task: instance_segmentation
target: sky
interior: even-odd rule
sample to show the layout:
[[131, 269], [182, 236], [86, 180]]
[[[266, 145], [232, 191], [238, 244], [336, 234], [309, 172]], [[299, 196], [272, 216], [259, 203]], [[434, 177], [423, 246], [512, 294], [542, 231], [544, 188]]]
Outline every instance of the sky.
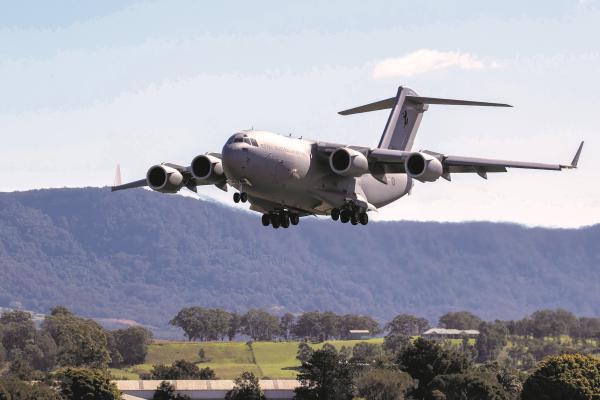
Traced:
[[[505, 174], [489, 174], [488, 181], [472, 174], [454, 175], [451, 182], [417, 183], [410, 195], [380, 210], [372, 218], [380, 220], [505, 221], [531, 226], [578, 227], [600, 222], [600, 69], [600, 0], [514, 1], [492, 2], [470, 1], [298, 1], [81, 1], [71, 0], [0, 2], [0, 192], [59, 187], [103, 186], [112, 184], [115, 164], [120, 163], [124, 181], [143, 178], [148, 167], [160, 162], [189, 163], [196, 155], [220, 150], [225, 140], [239, 129], [254, 128], [316, 139], [376, 147], [387, 118], [387, 111], [341, 117], [337, 111], [393, 96], [400, 85], [410, 87], [420, 95], [511, 103], [515, 108], [499, 109], [432, 105], [424, 116], [414, 147], [448, 154], [568, 164], [582, 139], [586, 142], [577, 170], [563, 172], [511, 170]], [[201, 187], [200, 196], [234, 206], [229, 196], [214, 188]]]

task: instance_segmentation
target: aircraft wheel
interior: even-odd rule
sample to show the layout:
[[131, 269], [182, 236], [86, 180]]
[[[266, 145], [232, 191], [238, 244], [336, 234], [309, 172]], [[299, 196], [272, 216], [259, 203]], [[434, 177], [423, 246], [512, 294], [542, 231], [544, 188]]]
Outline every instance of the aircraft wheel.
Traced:
[[369, 220], [368, 214], [365, 212], [364, 212], [359, 215], [359, 222], [363, 225], [367, 225]]
[[351, 218], [351, 224], [353, 225], [357, 225], [358, 223], [358, 218], [357, 220], [356, 216], [353, 215]]
[[350, 221], [350, 212], [347, 210], [343, 210], [340, 215], [340, 220], [342, 223], [346, 223]]
[[269, 226], [271, 222], [270, 218], [268, 214], [263, 214], [261, 220], [263, 226]]
[[271, 224], [274, 229], [276, 229], [280, 227], [280, 222], [278, 216], [274, 215], [271, 218]]
[[237, 192], [236, 191], [233, 195], [233, 202], [235, 203], [239, 203], [241, 199], [242, 196]]
[[336, 208], [333, 208], [331, 211], [331, 218], [335, 221], [337, 221], [339, 219], [340, 215], [340, 210]]
[[290, 214], [290, 221], [292, 225], [298, 225], [300, 218], [298, 214]]
[[284, 228], [288, 228], [290, 225], [290, 219], [289, 214], [288, 216], [287, 213], [281, 216], [281, 226]]
[[243, 203], [247, 202], [248, 198], [248, 196], [246, 192], [242, 192], [240, 195], [240, 199], [242, 203]]

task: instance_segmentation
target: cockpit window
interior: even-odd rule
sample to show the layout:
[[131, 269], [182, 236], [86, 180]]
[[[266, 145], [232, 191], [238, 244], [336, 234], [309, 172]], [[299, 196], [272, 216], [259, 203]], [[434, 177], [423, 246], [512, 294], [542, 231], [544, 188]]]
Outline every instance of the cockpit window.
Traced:
[[243, 138], [236, 137], [238, 138], [234, 138], [234, 143], [241, 143], [243, 142]]
[[250, 139], [253, 146], [258, 147], [257, 141], [254, 139]]
[[244, 142], [247, 144], [252, 145], [252, 144], [249, 138], [244, 138]]

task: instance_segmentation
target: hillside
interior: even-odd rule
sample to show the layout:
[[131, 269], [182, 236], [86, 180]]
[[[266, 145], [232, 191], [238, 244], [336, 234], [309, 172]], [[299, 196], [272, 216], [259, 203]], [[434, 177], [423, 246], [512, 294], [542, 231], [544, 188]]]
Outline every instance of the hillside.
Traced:
[[293, 229], [276, 231], [261, 226], [258, 216], [210, 202], [140, 190], [111, 193], [107, 188], [41, 190], [0, 194], [0, 307], [18, 301], [27, 309], [43, 312], [60, 303], [85, 316], [139, 321], [166, 335], [167, 321], [184, 305], [202, 305], [242, 311], [250, 307], [296, 312], [314, 309], [366, 313], [385, 320], [402, 311], [423, 315], [433, 320], [448, 310], [468, 309], [485, 318], [517, 318], [536, 309], [562, 307], [581, 315], [597, 315], [600, 305], [600, 225], [576, 230], [528, 228], [509, 224], [475, 223], [450, 224], [407, 222], [370, 223], [367, 227], [354, 227], [309, 218]]

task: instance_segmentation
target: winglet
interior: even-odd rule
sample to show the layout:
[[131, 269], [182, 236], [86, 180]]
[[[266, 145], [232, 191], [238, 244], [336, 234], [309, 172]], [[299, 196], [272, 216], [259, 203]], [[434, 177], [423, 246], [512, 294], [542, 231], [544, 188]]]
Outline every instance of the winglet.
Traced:
[[577, 151], [573, 159], [569, 165], [560, 165], [561, 170], [562, 169], [573, 169], [577, 168], [579, 159], [581, 154], [584, 143], [584, 141], [582, 141], [579, 146]]
[[111, 189], [114, 191], [116, 187], [122, 185], [122, 181], [120, 168], [120, 164], [116, 164], [114, 181]]
[[582, 150], [584, 143], [584, 141], [582, 141], [571, 163], [571, 167], [573, 168], [577, 168], [577, 166]]

